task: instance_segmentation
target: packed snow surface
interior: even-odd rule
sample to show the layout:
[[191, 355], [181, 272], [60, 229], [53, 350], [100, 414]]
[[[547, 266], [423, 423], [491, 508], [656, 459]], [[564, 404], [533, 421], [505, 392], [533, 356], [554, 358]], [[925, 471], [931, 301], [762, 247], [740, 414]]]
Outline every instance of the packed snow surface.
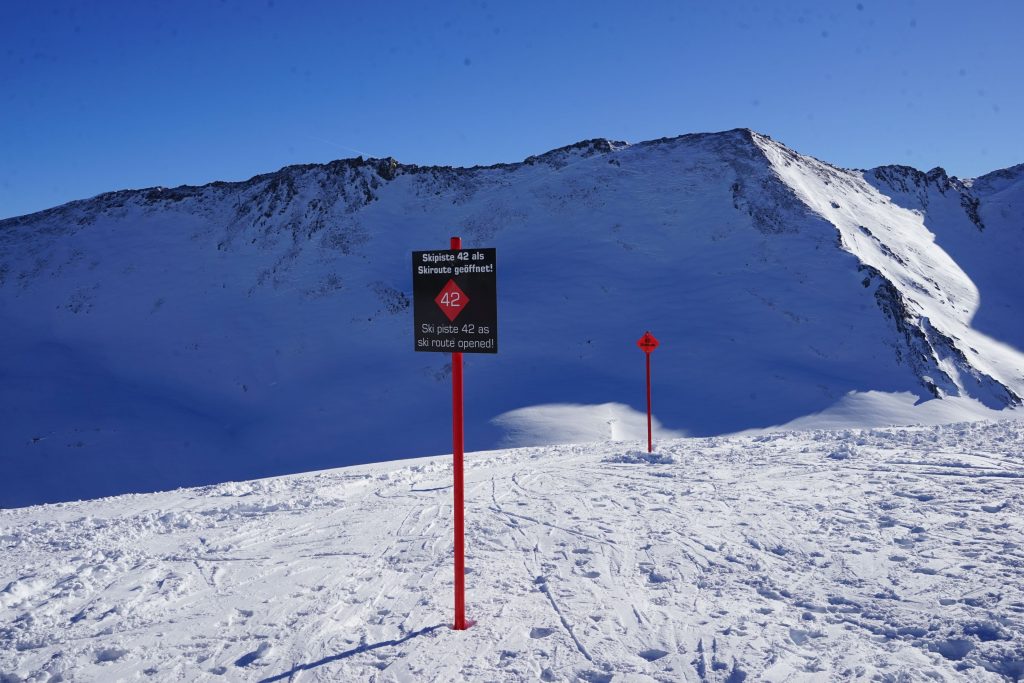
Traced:
[[353, 467], [287, 477], [0, 511], [0, 680], [493, 681], [787, 681], [872, 680], [1003, 681], [1024, 678], [1024, 421], [924, 427], [795, 432], [663, 441], [650, 456], [634, 442], [538, 447], [470, 454], [467, 458], [467, 574], [469, 631], [452, 631], [451, 459], [439, 457]]

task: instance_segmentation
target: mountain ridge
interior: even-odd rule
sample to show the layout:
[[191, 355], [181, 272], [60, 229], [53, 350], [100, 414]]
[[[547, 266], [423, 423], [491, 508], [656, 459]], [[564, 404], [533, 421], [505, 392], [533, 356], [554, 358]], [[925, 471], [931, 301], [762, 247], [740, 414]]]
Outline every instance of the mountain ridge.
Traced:
[[[393, 179], [397, 171], [408, 173], [425, 173], [433, 171], [473, 171], [509, 169], [541, 162], [566, 152], [582, 149], [605, 153], [629, 147], [654, 145], [691, 138], [729, 135], [738, 133], [773, 140], [770, 136], [745, 127], [719, 131], [668, 136], [632, 143], [604, 138], [585, 139], [530, 156], [518, 162], [504, 162], [466, 166], [438, 164], [411, 164], [400, 162], [394, 156], [378, 157], [357, 156], [336, 159], [321, 163], [289, 164], [276, 170], [256, 174], [246, 179], [235, 181], [216, 180], [198, 184], [187, 183], [175, 186], [155, 186], [107, 191], [94, 196], [75, 200], [27, 214], [0, 219], [0, 226], [40, 215], [49, 215], [59, 210], [89, 202], [111, 200], [115, 201], [141, 193], [152, 194], [153, 198], [165, 194], [169, 200], [177, 196], [190, 196], [205, 188], [226, 188], [233, 189], [271, 179], [275, 176], [303, 171], [344, 167], [371, 167], [384, 181]], [[892, 169], [924, 178], [935, 174], [959, 185], [1003, 178], [1013, 179], [1024, 175], [1024, 163], [988, 172], [975, 178], [960, 179], [956, 176], [949, 176], [941, 166], [925, 171], [903, 164], [886, 164], [865, 169], [840, 167], [815, 157], [810, 157], [841, 171], [883, 172]]]
[[[199, 184], [184, 184], [172, 187], [160, 186], [121, 189], [101, 193], [92, 197], [74, 200], [32, 213], [0, 219], [0, 226], [43, 215], [49, 215], [60, 210], [85, 203], [99, 201], [118, 201], [144, 193], [149, 197], [171, 199], [197, 195], [199, 190], [210, 188], [237, 189], [277, 177], [315, 170], [329, 170], [344, 167], [368, 167], [374, 169], [382, 180], [392, 180], [399, 172], [416, 174], [433, 172], [502, 170], [549, 161], [561, 154], [584, 149], [605, 152], [628, 147], [630, 143], [603, 138], [594, 138], [579, 141], [527, 157], [521, 161], [465, 166], [434, 164], [421, 165], [403, 163], [391, 156], [381, 157], [352, 157], [336, 159], [323, 163], [289, 164], [276, 170], [257, 174], [240, 181], [225, 181], [217, 180]], [[666, 137], [646, 142], [654, 143], [677, 139]], [[716, 133], [699, 133], [690, 135], [715, 135]]]

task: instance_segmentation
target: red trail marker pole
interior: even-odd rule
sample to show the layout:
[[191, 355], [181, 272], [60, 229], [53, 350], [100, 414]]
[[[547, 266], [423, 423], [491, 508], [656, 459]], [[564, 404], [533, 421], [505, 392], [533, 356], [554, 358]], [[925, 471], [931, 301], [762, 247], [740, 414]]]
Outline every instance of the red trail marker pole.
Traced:
[[[453, 483], [454, 509], [454, 596], [455, 612], [453, 630], [465, 630], [468, 626], [465, 616], [465, 575], [464, 552], [464, 481], [463, 477], [464, 437], [463, 356], [462, 352], [452, 352], [451, 357], [452, 365], [453, 411], [453, 461], [454, 479]], [[451, 237], [450, 248], [454, 250], [461, 249], [461, 237]]]
[[449, 248], [412, 252], [413, 316], [413, 345], [416, 352], [442, 353], [451, 355], [452, 408], [454, 603], [454, 619], [450, 627], [455, 630], [464, 630], [473, 626], [475, 622], [466, 618], [465, 584], [464, 397], [464, 353], [497, 353], [498, 339], [496, 249], [483, 247], [464, 249], [460, 238], [452, 236]]
[[653, 452], [652, 435], [652, 421], [651, 392], [650, 353], [645, 353], [646, 367], [646, 382], [647, 422], [648, 444], [648, 453]]
[[652, 431], [651, 385], [651, 352], [658, 347], [660, 343], [648, 330], [637, 343], [640, 348], [644, 351], [646, 363], [646, 391], [647, 415], [648, 453], [653, 452]]

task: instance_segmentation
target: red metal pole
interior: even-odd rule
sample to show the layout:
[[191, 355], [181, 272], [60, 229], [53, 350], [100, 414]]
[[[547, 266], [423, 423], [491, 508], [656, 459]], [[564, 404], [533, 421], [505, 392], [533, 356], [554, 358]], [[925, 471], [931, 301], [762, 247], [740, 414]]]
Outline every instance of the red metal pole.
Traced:
[[[467, 626], [465, 616], [465, 585], [464, 550], [464, 501], [463, 460], [464, 453], [463, 382], [463, 354], [459, 352], [452, 352], [453, 413], [454, 525], [454, 552], [455, 556], [454, 583], [455, 614], [453, 628], [457, 630], [465, 630]], [[461, 249], [461, 238], [452, 236], [450, 249]]]
[[652, 420], [651, 397], [651, 375], [650, 364], [651, 352], [645, 353], [646, 359], [646, 378], [647, 400], [647, 419], [648, 441], [648, 452], [653, 453], [652, 438]]

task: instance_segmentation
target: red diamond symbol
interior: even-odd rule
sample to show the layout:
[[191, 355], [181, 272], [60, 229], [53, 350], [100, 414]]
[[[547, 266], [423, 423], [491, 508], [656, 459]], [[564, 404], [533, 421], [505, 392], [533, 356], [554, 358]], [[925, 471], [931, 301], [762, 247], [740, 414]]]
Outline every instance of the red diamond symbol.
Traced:
[[434, 300], [450, 321], [454, 321], [469, 302], [469, 298], [451, 278]]
[[646, 353], [649, 354], [659, 346], [660, 342], [648, 331], [644, 335], [637, 343], [640, 348]]

